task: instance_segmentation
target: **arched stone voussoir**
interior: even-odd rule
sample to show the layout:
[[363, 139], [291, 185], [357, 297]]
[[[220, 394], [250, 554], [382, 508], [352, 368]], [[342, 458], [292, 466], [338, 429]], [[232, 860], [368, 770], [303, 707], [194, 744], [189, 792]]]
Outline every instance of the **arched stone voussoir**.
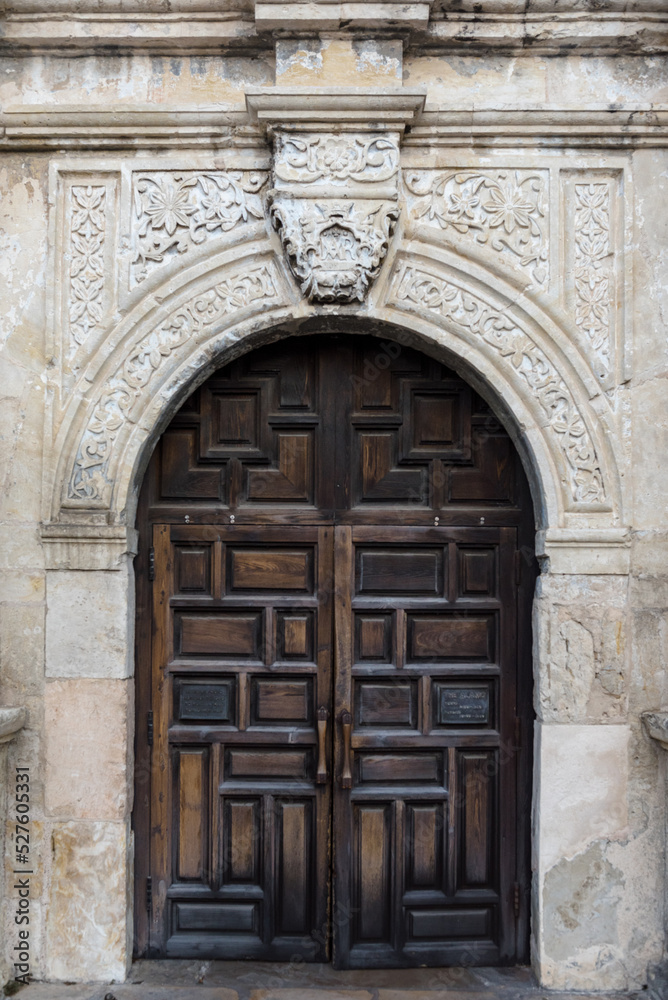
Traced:
[[537, 506], [550, 526], [563, 525], [576, 514], [612, 527], [623, 523], [620, 477], [604, 419], [590, 401], [599, 393], [567, 333], [558, 328], [553, 318], [491, 276], [467, 273], [428, 246], [417, 247], [413, 241], [409, 248], [398, 248], [389, 275], [379, 291], [376, 312], [392, 323], [418, 330], [441, 345], [463, 375], [468, 376], [505, 421], [522, 453], [531, 455], [530, 480], [534, 482]]

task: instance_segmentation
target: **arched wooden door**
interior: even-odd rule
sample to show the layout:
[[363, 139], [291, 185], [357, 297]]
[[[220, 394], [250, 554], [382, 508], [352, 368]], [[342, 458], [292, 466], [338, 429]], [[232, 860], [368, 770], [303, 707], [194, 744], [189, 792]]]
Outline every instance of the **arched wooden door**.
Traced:
[[528, 932], [528, 833], [531, 727], [529, 613], [534, 577], [532, 513], [526, 482], [512, 443], [487, 406], [462, 380], [434, 360], [392, 342], [346, 335], [290, 339], [247, 355], [214, 374], [186, 403], [165, 431], [151, 461], [141, 497], [137, 648], [137, 953], [151, 956], [333, 961], [340, 967], [510, 963], [526, 959]]

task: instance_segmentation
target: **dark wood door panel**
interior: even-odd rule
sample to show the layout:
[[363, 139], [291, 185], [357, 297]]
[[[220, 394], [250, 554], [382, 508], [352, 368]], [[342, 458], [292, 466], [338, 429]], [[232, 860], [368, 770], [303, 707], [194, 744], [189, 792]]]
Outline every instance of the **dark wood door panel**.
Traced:
[[137, 953], [154, 956], [324, 961], [333, 956], [339, 967], [506, 963], [527, 958], [528, 910], [513, 903], [528, 887], [531, 689], [528, 617], [533, 579], [531, 503], [521, 464], [504, 429], [476, 393], [444, 365], [405, 346], [371, 337], [341, 335], [283, 341], [238, 359], [211, 376], [185, 403], [161, 438], [149, 465], [140, 499], [137, 622]]
[[150, 517], [156, 520], [227, 521], [231, 515], [244, 523], [308, 523], [332, 521], [428, 524], [436, 515], [450, 523], [477, 524], [482, 513], [486, 524], [520, 523], [526, 483], [513, 446], [487, 405], [453, 371], [408, 347], [374, 338], [340, 336], [290, 340], [238, 359], [209, 378], [184, 405], [163, 434], [150, 465], [145, 486]]
[[[153, 688], [154, 738], [161, 758], [170, 759], [172, 766], [153, 775], [152, 813], [160, 822], [152, 837], [152, 951], [164, 955], [289, 959], [297, 953], [310, 960], [327, 958], [328, 871], [331, 784], [316, 781], [318, 765], [328, 766], [328, 745], [321, 760], [317, 710], [331, 711], [331, 617], [332, 533], [330, 528], [266, 529], [262, 546], [254, 528], [161, 525], [155, 527], [154, 619], [162, 640], [154, 643]], [[198, 554], [206, 549], [209, 586], [184, 593], [182, 567], [185, 552]]]
[[[516, 529], [487, 529], [343, 527], [336, 528], [336, 625], [337, 657], [335, 714], [338, 721], [335, 803], [336, 906], [354, 918], [335, 926], [335, 962], [346, 967], [398, 966], [443, 961], [499, 961], [515, 954], [515, 929], [510, 903], [515, 875], [514, 860], [501, 850], [501, 831], [514, 837], [515, 761], [499, 754], [512, 743], [516, 716], [515, 594], [505, 581], [513, 575]], [[474, 603], [462, 592], [460, 568], [471, 552], [483, 554], [484, 565]]]

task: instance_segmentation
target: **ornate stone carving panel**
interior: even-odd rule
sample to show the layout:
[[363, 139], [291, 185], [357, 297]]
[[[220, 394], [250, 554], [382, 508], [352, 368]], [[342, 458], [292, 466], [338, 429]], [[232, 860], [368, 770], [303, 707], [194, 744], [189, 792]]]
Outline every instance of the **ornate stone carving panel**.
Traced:
[[505, 264], [515, 269], [542, 290], [547, 289], [549, 273], [549, 171], [544, 169], [469, 169], [454, 167], [442, 170], [406, 170], [404, 174], [410, 217], [417, 222], [440, 228], [451, 236], [464, 237], [472, 243], [474, 252], [500, 257]]
[[577, 171], [562, 171], [563, 265], [562, 282], [564, 303], [575, 325], [594, 372], [604, 385], [608, 384], [616, 366], [617, 341], [623, 317], [623, 266], [619, 211], [620, 205], [619, 172]]
[[102, 333], [115, 304], [114, 282], [119, 180], [117, 174], [106, 174], [69, 172], [62, 175], [59, 190], [59, 252], [57, 258], [58, 290], [62, 361], [66, 370], [76, 372], [83, 356], [90, 351]]
[[339, 136], [331, 134], [288, 134], [278, 131], [274, 138], [274, 189], [272, 193], [271, 219], [280, 237], [292, 271], [309, 302], [362, 302], [386, 255], [391, 235], [398, 216], [399, 133], [376, 134], [350, 133]]
[[178, 256], [185, 256], [194, 247], [221, 236], [246, 223], [263, 219], [262, 191], [267, 179], [266, 171], [233, 170], [157, 171], [132, 172], [132, 215], [131, 230], [132, 258], [130, 280], [131, 289], [141, 283], [162, 264], [169, 262]]

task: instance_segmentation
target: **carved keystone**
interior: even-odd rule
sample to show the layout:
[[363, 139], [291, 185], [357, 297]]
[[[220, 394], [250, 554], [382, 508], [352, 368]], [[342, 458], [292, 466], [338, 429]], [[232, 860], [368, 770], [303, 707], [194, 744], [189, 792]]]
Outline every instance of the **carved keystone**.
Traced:
[[271, 88], [246, 93], [250, 115], [267, 126], [273, 141], [273, 186], [269, 199], [271, 221], [280, 236], [291, 270], [310, 303], [348, 303], [363, 300], [387, 253], [392, 233], [398, 217], [399, 144], [402, 132], [424, 105], [424, 93], [400, 90], [364, 91], [320, 89], [306, 92], [303, 88]]

